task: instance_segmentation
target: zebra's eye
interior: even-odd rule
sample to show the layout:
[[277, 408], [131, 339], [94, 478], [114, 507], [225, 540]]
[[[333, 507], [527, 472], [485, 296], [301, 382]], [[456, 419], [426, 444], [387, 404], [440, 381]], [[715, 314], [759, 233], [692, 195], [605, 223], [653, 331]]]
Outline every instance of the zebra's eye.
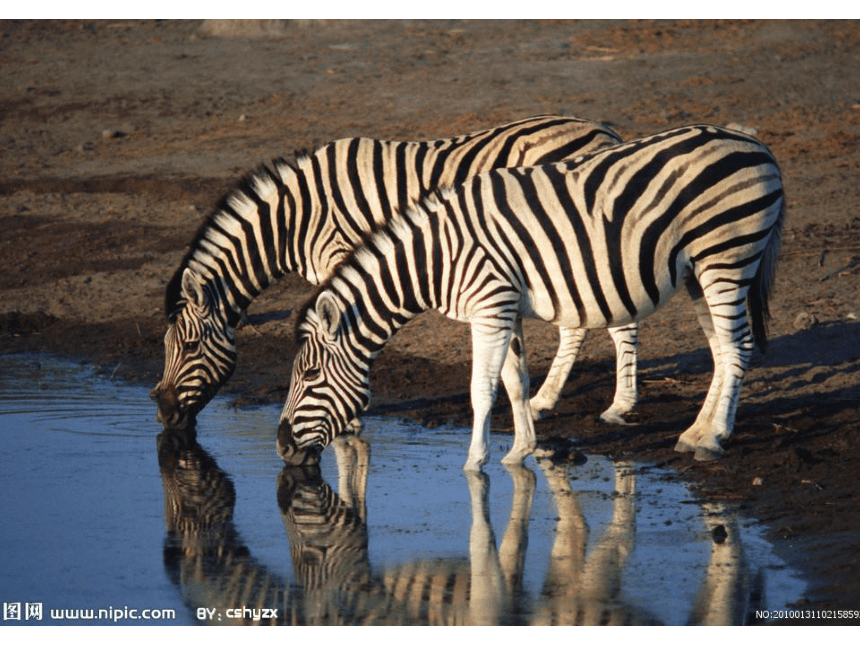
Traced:
[[304, 381], [311, 381], [315, 380], [320, 377], [321, 371], [319, 367], [313, 367], [306, 370], [304, 374]]
[[199, 347], [201, 341], [188, 341], [184, 343], [183, 347], [186, 352], [196, 352]]

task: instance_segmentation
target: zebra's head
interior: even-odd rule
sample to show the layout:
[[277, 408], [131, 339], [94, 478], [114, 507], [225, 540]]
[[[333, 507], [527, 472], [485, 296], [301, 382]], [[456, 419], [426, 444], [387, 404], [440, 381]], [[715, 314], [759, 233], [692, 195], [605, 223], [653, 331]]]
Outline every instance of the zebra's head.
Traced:
[[[236, 358], [233, 327], [229, 323], [216, 291], [207, 285], [188, 267], [181, 271], [181, 284], [173, 306], [168, 304], [169, 325], [164, 338], [165, 360], [163, 377], [149, 395], [158, 403], [157, 419], [165, 429], [183, 429], [192, 425], [198, 412], [211, 400], [222, 384], [228, 380], [235, 368]], [[168, 286], [168, 303], [172, 300]]]
[[314, 299], [296, 321], [300, 348], [294, 362], [289, 393], [280, 420], [277, 439], [277, 452], [288, 465], [310, 465], [318, 463], [321, 451], [337, 436], [343, 433], [350, 422], [370, 403], [369, 373], [372, 357], [365, 354], [348, 330], [349, 326], [340, 301], [331, 291], [324, 290]]

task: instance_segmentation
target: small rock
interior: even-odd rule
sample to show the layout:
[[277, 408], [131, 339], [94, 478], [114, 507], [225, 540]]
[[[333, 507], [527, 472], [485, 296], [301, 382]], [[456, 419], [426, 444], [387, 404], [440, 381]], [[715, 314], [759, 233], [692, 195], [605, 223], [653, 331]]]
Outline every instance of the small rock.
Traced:
[[102, 131], [101, 135], [103, 139], [107, 139], [122, 138], [128, 135], [127, 133], [116, 129], [106, 129]]
[[808, 330], [818, 323], [817, 317], [807, 312], [801, 312], [796, 317], [793, 324], [794, 329], [799, 330]]
[[751, 126], [746, 126], [736, 122], [733, 122], [726, 125], [726, 128], [734, 130], [753, 136], [757, 135], [759, 129]]
[[755, 477], [752, 482], [753, 487], [754, 486], [760, 486], [764, 483], [761, 477]]
[[238, 119], [239, 122], [245, 121], [247, 118], [247, 116], [245, 114], [241, 114]]

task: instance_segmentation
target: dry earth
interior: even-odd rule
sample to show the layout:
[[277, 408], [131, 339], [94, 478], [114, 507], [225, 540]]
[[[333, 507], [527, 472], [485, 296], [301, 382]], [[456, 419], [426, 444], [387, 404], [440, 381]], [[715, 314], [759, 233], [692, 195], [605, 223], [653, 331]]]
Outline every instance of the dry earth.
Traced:
[[[612, 395], [614, 358], [607, 334], [592, 333], [557, 412], [537, 427], [541, 438], [575, 437], [584, 450], [660, 463], [694, 484], [703, 495], [736, 503], [744, 513], [765, 523], [779, 552], [812, 581], [797, 609], [860, 610], [860, 420], [860, 303], [860, 25], [856, 22], [400, 22], [275, 21], [237, 25], [188, 22], [4, 22], [0, 31], [0, 351], [47, 350], [91, 362], [115, 377], [154, 385], [162, 367], [163, 291], [201, 219], [238, 177], [271, 158], [349, 135], [413, 139], [453, 135], [538, 113], [565, 113], [607, 122], [626, 139], [691, 122], [732, 123], [754, 129], [782, 163], [789, 209], [767, 355], [756, 357], [743, 391], [735, 435], [719, 463], [700, 464], [671, 451], [678, 434], [694, 417], [709, 382], [710, 358], [686, 297], [642, 324], [640, 404], [629, 427], [603, 426], [595, 420]], [[468, 423], [468, 330], [464, 326], [427, 313], [405, 327], [380, 356], [373, 375], [376, 412], [415, 416], [427, 424]], [[314, 290], [299, 279], [287, 278], [254, 303], [238, 336], [240, 365], [221, 395], [242, 404], [279, 401], [284, 397], [293, 350], [291, 314]], [[543, 379], [555, 348], [556, 330], [536, 322], [526, 327], [534, 384]], [[495, 427], [510, 432], [507, 405], [500, 402]], [[814, 618], [790, 623], [832, 624], [835, 620]]]

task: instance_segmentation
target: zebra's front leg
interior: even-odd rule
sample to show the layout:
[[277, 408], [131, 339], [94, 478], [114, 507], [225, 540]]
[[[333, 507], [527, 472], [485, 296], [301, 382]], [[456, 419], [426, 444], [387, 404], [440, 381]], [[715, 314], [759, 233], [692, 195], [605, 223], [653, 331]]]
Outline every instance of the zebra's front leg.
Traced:
[[532, 419], [536, 421], [541, 419], [545, 413], [553, 409], [556, 405], [585, 338], [587, 333], [587, 329], [580, 329], [560, 327], [559, 332], [560, 337], [558, 350], [552, 362], [547, 376], [536, 395], [529, 401]]
[[614, 343], [616, 351], [616, 387], [614, 399], [612, 405], [600, 415], [600, 419], [607, 423], [623, 425], [628, 424], [623, 415], [631, 411], [637, 403], [637, 360], [638, 326], [635, 322], [623, 327], [609, 328], [608, 331]]
[[514, 322], [513, 318], [505, 321], [502, 315], [496, 316], [476, 317], [471, 321], [472, 344], [472, 369], [470, 389], [473, 412], [473, 423], [471, 443], [467, 460], [464, 466], [464, 470], [479, 470], [487, 462], [489, 455], [489, 433], [492, 407], [495, 401], [499, 379], [506, 356]]
[[509, 345], [505, 362], [502, 369], [502, 379], [511, 403], [514, 428], [514, 443], [507, 455], [502, 460], [502, 464], [513, 465], [521, 464], [526, 457], [534, 452], [536, 447], [536, 440], [533, 420], [528, 398], [530, 381], [522, 330], [522, 319], [518, 317], [515, 322]]

